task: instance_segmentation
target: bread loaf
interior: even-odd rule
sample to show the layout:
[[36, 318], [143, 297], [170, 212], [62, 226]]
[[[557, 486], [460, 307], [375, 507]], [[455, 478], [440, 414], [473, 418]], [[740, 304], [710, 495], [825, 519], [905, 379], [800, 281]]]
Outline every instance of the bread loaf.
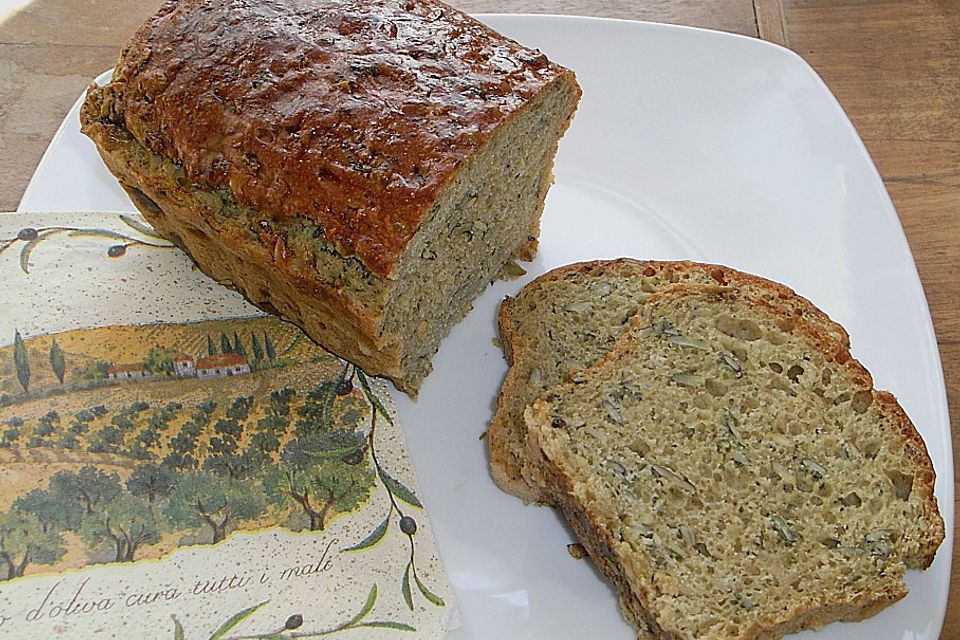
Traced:
[[252, 303], [299, 324], [314, 340], [372, 373], [390, 377], [402, 389], [413, 392], [430, 370], [430, 360], [442, 338], [510, 259], [533, 257], [557, 143], [572, 117], [581, 92], [572, 73], [443, 3], [432, 0], [184, 0], [167, 2], [126, 44], [109, 84], [91, 88], [81, 111], [82, 130], [94, 141], [105, 163], [153, 227], [186, 250], [205, 273], [243, 293]]
[[904, 569], [929, 567], [945, 533], [933, 493], [935, 475], [923, 441], [892, 395], [874, 389], [871, 377], [833, 334], [763, 298], [729, 288], [679, 284], [653, 295], [609, 354], [575, 380], [550, 389], [526, 411], [529, 463], [540, 468], [545, 485], [602, 571], [614, 582], [633, 616], [641, 616], [659, 637], [689, 640], [770, 638], [837, 620], [858, 620], [905, 596]]
[[675, 283], [696, 283], [735, 287], [765, 298], [774, 304], [811, 321], [848, 347], [848, 338], [844, 330], [806, 300], [784, 286], [722, 266], [690, 262], [642, 261], [623, 259], [579, 263], [557, 268], [527, 284], [516, 297], [504, 300], [499, 310], [498, 323], [501, 340], [510, 368], [503, 383], [487, 436], [492, 476], [501, 488], [528, 501], [546, 501], [533, 480], [525, 479], [526, 453], [526, 429], [523, 418], [524, 409], [547, 388], [569, 379], [571, 373], [580, 371], [607, 353], [637, 311], [652, 294]]

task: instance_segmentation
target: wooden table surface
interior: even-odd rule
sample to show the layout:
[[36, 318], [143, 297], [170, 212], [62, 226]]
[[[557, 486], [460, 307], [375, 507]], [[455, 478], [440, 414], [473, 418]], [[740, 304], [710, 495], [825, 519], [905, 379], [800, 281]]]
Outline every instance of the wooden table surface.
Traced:
[[[794, 49], [816, 69], [844, 107], [867, 146], [894, 201], [914, 255], [932, 313], [945, 375], [956, 452], [960, 411], [960, 93], [960, 2], [953, 0], [632, 0], [615, 3], [599, 0], [458, 0], [452, 4], [469, 11], [573, 14], [647, 20], [713, 28], [771, 40]], [[160, 0], [37, 0], [0, 23], [0, 211], [15, 209], [33, 171], [56, 128], [78, 95], [93, 77], [113, 64], [120, 47], [140, 22], [156, 9]], [[953, 574], [947, 615], [941, 639], [960, 639], [960, 580]]]

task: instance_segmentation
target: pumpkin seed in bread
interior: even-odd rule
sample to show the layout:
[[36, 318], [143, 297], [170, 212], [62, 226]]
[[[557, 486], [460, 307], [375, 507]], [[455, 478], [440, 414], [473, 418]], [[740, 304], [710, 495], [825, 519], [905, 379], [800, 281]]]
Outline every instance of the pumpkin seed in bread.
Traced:
[[691, 262], [644, 261], [623, 258], [614, 260], [577, 263], [555, 269], [527, 284], [515, 298], [508, 298], [501, 304], [498, 319], [501, 342], [511, 367], [502, 386], [487, 438], [492, 476], [502, 489], [527, 501], [545, 501], [535, 482], [524, 478], [526, 462], [526, 429], [523, 419], [523, 410], [547, 388], [569, 379], [571, 373], [583, 369], [607, 353], [646, 299], [662, 288], [679, 282], [715, 284], [746, 289], [815, 323], [847, 347], [849, 343], [845, 331], [809, 302], [785, 286], [723, 266]]
[[541, 471], [552, 500], [559, 505], [590, 554], [628, 602], [661, 638], [700, 640], [771, 638], [838, 620], [859, 620], [905, 596], [904, 569], [928, 567], [945, 534], [933, 492], [935, 475], [923, 441], [892, 395], [874, 389], [871, 377], [834, 336], [759, 297], [712, 286], [676, 285], [652, 296], [610, 353], [575, 380], [553, 388], [527, 410], [528, 457]]

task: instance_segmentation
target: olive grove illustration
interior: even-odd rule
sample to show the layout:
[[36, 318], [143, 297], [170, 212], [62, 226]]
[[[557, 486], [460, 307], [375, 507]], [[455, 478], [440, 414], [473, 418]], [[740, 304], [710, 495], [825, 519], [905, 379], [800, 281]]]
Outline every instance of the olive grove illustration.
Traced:
[[0, 486], [0, 581], [97, 563], [124, 563], [160, 558], [182, 545], [214, 545], [235, 531], [280, 526], [295, 531], [322, 531], [335, 519], [361, 508], [376, 491], [386, 492], [390, 505], [382, 525], [344, 551], [359, 552], [382, 539], [392, 519], [411, 544], [406, 576], [398, 577], [406, 601], [411, 602], [411, 579], [428, 601], [443, 606], [416, 574], [413, 545], [417, 522], [400, 507], [421, 508], [413, 492], [377, 459], [377, 420], [392, 420], [362, 372], [319, 349], [292, 326], [272, 318], [247, 318], [180, 324], [104, 327], [26, 338], [17, 331], [0, 351], [0, 469], [5, 480]]

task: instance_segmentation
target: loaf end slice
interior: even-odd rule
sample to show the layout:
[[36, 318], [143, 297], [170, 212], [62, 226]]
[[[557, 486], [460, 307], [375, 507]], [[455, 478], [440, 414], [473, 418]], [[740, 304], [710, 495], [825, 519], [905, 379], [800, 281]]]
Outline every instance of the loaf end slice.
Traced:
[[814, 323], [846, 347], [850, 344], [846, 332], [812, 304], [785, 286], [723, 266], [685, 261], [641, 261], [621, 257], [620, 259], [577, 263], [555, 269], [528, 283], [516, 297], [504, 299], [497, 316], [501, 342], [510, 368], [501, 387], [496, 412], [490, 423], [487, 439], [492, 477], [502, 489], [527, 501], [544, 502], [547, 496], [538, 488], [534, 469], [527, 468], [526, 429], [523, 418], [524, 409], [547, 388], [568, 380], [572, 374], [585, 368], [606, 354], [644, 302], [657, 291], [677, 283], [694, 283], [741, 288], [768, 300], [798, 317]]
[[[811, 323], [800, 321], [759, 297], [713, 287], [679, 284], [653, 296], [612, 351], [584, 374], [581, 381], [553, 387], [527, 410], [528, 454], [591, 556], [633, 608], [660, 637], [693, 640], [771, 638], [838, 620], [859, 620], [905, 596], [904, 569], [928, 567], [945, 534], [933, 492], [935, 475], [922, 439], [892, 395], [874, 389], [869, 375], [835, 339]], [[732, 356], [740, 367], [726, 366]]]

